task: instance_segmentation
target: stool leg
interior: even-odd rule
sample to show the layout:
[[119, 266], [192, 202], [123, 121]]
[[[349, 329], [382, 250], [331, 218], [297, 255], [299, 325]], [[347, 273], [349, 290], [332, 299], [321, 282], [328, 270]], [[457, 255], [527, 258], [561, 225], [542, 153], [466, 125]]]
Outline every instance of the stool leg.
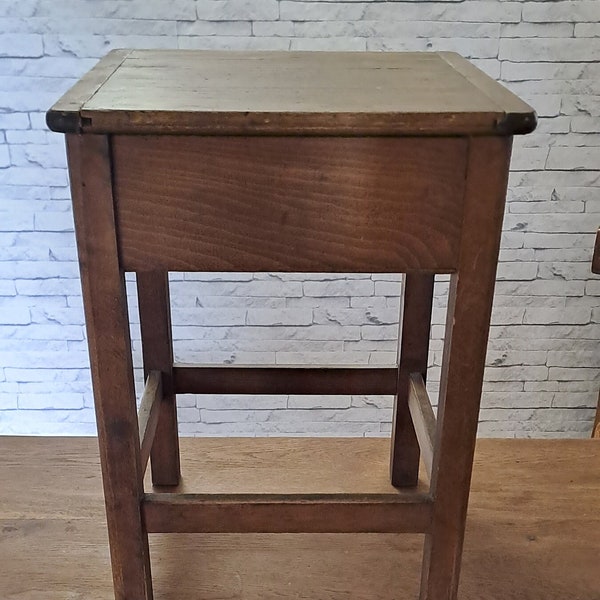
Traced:
[[409, 273], [404, 275], [402, 286], [398, 365], [397, 394], [395, 398], [392, 426], [392, 437], [390, 467], [391, 484], [398, 487], [416, 486], [418, 478], [420, 450], [408, 406], [409, 374], [413, 372], [420, 372], [426, 380], [434, 278], [434, 274]]
[[458, 271], [451, 279], [437, 420], [437, 432], [432, 471], [431, 492], [434, 502], [430, 534], [426, 535], [420, 600], [455, 600], [457, 593], [481, 393], [505, 198], [511, 143], [511, 138], [471, 138], [465, 197], [463, 229]]
[[140, 508], [143, 490], [138, 427], [124, 275], [119, 266], [112, 197], [109, 140], [104, 135], [67, 135], [67, 149], [71, 178], [71, 184], [91, 366], [94, 395], [115, 596], [116, 600], [152, 600], [152, 588], [147, 533], [144, 528]]
[[151, 451], [152, 480], [154, 485], [178, 485], [180, 478], [180, 461], [176, 401], [172, 378], [173, 360], [173, 351], [168, 276], [168, 272], [137, 272], [137, 283], [143, 356], [145, 377], [152, 370], [159, 370], [162, 374], [163, 399], [161, 405], [158, 423]]

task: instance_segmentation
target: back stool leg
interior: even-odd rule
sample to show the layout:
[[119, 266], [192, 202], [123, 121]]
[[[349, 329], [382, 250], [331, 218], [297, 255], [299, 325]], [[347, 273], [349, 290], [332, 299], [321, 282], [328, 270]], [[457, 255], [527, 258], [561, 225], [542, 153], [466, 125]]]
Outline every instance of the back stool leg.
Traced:
[[404, 275], [402, 287], [398, 361], [397, 392], [394, 403], [394, 412], [392, 424], [392, 438], [390, 468], [391, 481], [394, 486], [407, 487], [417, 485], [420, 451], [408, 405], [409, 373], [420, 372], [426, 380], [434, 278], [434, 274], [410, 273]]
[[173, 352], [168, 273], [161, 271], [157, 272], [140, 272], [136, 273], [145, 377], [153, 370], [161, 370], [163, 396], [158, 423], [151, 451], [152, 480], [154, 485], [178, 485], [180, 478], [180, 461], [176, 401], [173, 383]]

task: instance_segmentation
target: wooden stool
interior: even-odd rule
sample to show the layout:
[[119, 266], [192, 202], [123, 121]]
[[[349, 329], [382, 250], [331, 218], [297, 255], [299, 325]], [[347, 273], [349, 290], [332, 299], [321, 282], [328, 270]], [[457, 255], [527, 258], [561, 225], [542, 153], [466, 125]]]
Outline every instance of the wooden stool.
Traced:
[[[152, 592], [147, 533], [157, 532], [425, 532], [421, 599], [444, 600], [456, 597], [489, 324], [506, 191], [512, 136], [533, 131], [536, 122], [534, 110], [454, 53], [255, 53], [127, 50], [111, 52], [47, 113], [49, 128], [67, 134], [67, 147], [94, 389], [115, 592], [119, 600], [150, 600]], [[180, 475], [175, 395], [179, 393], [232, 394], [387, 394], [395, 396], [390, 479], [399, 489], [387, 495], [203, 495], [143, 491], [143, 475], [150, 455], [154, 485], [177, 485]], [[398, 365], [387, 368], [176, 366], [173, 362], [167, 271], [362, 272], [404, 273]], [[451, 273], [450, 291], [437, 424], [425, 387], [434, 274]], [[146, 384], [139, 415], [136, 410], [124, 272], [136, 272]], [[430, 479], [428, 490], [416, 488], [420, 455]]]

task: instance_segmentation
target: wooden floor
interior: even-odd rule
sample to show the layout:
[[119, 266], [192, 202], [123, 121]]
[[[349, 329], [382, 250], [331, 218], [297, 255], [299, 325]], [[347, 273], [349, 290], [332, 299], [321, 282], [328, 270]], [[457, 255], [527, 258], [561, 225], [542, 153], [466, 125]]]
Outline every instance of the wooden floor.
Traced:
[[[464, 555], [460, 600], [600, 600], [600, 440], [482, 440], [478, 444]], [[368, 534], [240, 534], [202, 535], [163, 534], [150, 536], [156, 600], [305, 600], [416, 600], [423, 538], [418, 535]], [[92, 438], [0, 438], [0, 600], [112, 600], [112, 593], [96, 440]], [[355, 491], [395, 493], [387, 483], [388, 440], [183, 439], [182, 452], [185, 490], [231, 492], [334, 492]]]

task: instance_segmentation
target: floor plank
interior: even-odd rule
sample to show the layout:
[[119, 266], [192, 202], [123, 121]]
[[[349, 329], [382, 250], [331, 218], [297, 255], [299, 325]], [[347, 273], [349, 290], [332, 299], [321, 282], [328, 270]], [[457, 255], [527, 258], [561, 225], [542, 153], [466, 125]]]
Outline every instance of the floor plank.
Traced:
[[[600, 596], [600, 445], [597, 440], [481, 440], [478, 444], [465, 546], [460, 596], [461, 600], [598, 600]], [[423, 536], [382, 534], [219, 534], [160, 534], [150, 537], [156, 600], [304, 599], [335, 600], [401, 600], [416, 598]], [[112, 595], [96, 440], [92, 438], [0, 438], [0, 596], [1, 600], [110, 600]], [[197, 485], [202, 491], [217, 485], [222, 493], [260, 490], [293, 491], [315, 469], [324, 474], [312, 480], [312, 491], [351, 489], [353, 485], [370, 491], [386, 489], [388, 440], [247, 440], [184, 439], [181, 443], [185, 486]], [[365, 477], [360, 486], [354, 474], [363, 468]], [[249, 475], [244, 468], [253, 460], [256, 467]]]

